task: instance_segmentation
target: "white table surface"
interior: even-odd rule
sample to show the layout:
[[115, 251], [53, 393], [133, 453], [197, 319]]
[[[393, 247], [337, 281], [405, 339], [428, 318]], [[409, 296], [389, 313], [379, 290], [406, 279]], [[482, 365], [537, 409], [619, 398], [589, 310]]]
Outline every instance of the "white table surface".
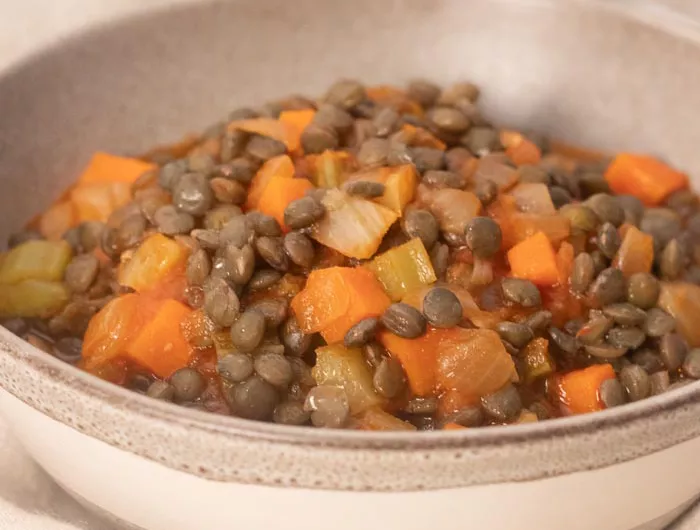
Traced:
[[[116, 530], [112, 526], [86, 512], [56, 485], [26, 454], [8, 432], [6, 426], [0, 418], [0, 530]], [[0, 0], [0, 70], [12, 65], [28, 54], [38, 50], [85, 26], [115, 17], [119, 17], [158, 6], [188, 0], [24, 0], [18, 1]], [[700, 22], [700, 0], [665, 0], [665, 4], [673, 8], [673, 13], [661, 9], [653, 2], [645, 0], [623, 0], [622, 3], [639, 10], [647, 17], [688, 15]], [[700, 530], [700, 505], [699, 505], [671, 530]]]

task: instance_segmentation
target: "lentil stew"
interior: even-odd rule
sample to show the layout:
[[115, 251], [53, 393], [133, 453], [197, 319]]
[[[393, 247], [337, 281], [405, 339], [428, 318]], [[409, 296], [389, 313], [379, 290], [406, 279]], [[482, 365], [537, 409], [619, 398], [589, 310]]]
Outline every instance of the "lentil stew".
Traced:
[[370, 430], [434, 430], [521, 423], [597, 411], [650, 397], [700, 377], [700, 201], [689, 189], [689, 177], [653, 157], [627, 153], [609, 157], [547, 141], [539, 135], [492, 126], [478, 111], [479, 88], [468, 82], [442, 88], [420, 79], [402, 89], [340, 80], [319, 99], [294, 96], [257, 108], [241, 108], [194, 138], [135, 158], [97, 153], [71, 188], [24, 230], [12, 236], [0, 258], [0, 323], [33, 345], [100, 378], [158, 399], [217, 413], [289, 425]]

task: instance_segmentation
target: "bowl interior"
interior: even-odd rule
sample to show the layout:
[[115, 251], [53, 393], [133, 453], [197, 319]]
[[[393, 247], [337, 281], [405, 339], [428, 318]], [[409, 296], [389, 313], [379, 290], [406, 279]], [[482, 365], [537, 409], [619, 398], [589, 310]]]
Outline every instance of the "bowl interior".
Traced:
[[417, 76], [443, 82], [471, 79], [483, 87], [482, 104], [488, 116], [499, 123], [536, 129], [563, 139], [609, 150], [631, 149], [659, 154], [692, 173], [700, 173], [700, 153], [694, 142], [700, 135], [700, 122], [689, 119], [689, 110], [700, 106], [700, 50], [694, 43], [616, 15], [603, 16], [597, 3], [428, 0], [332, 2], [301, 0], [296, 2], [239, 0], [210, 6], [187, 5], [99, 28], [39, 54], [0, 78], [0, 206], [4, 218], [0, 230], [1, 240], [44, 207], [70, 183], [93, 151], [100, 149], [118, 153], [136, 153], [216, 122], [237, 106], [255, 104], [292, 93], [317, 94], [337, 77], [355, 77], [370, 83], [400, 83]]

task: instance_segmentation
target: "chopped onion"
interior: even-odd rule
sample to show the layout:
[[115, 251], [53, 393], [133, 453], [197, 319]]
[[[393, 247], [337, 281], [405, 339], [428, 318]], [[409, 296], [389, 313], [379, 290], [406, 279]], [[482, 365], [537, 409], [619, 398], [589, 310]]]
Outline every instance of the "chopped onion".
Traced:
[[440, 228], [444, 231], [457, 234], [463, 234], [467, 223], [479, 214], [481, 210], [481, 203], [477, 197], [473, 193], [466, 191], [446, 188], [446, 189], [435, 190], [430, 197], [430, 208], [440, 224]]
[[461, 394], [477, 398], [495, 392], [511, 380], [515, 371], [514, 364], [510, 356], [506, 351], [496, 331], [476, 329], [460, 329], [458, 333], [446, 340], [441, 341], [438, 347], [437, 383], [444, 390], [452, 390], [457, 391]]
[[348, 257], [360, 259], [370, 258], [377, 250], [385, 234], [398, 217], [396, 213], [385, 207], [368, 200], [349, 196], [338, 190], [330, 190], [325, 196], [323, 201], [328, 211], [325, 217], [314, 225], [311, 236], [318, 242], [339, 252]]
[[555, 214], [556, 210], [553, 203], [548, 189], [545, 184], [535, 183], [520, 183], [511, 190], [510, 194], [515, 200], [518, 210], [524, 213], [529, 213], [545, 215]]
[[676, 282], [674, 283], [662, 283], [661, 291], [658, 302], [659, 307], [660, 307], [676, 319], [676, 330], [684, 337], [691, 347], [700, 347], [700, 287], [694, 284], [682, 282]]

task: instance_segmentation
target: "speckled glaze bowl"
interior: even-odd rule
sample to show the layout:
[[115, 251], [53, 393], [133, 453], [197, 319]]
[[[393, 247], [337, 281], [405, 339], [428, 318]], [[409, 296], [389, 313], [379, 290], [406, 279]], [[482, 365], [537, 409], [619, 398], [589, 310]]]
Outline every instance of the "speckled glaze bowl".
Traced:
[[[338, 76], [357, 77], [370, 83], [401, 82], [418, 75], [444, 82], [468, 78], [483, 86], [485, 111], [496, 122], [537, 129], [587, 146], [655, 152], [700, 177], [700, 123], [692, 113], [700, 106], [700, 48], [691, 24], [667, 24], [666, 18], [641, 10], [633, 19], [612, 2], [444, 0], [356, 0], [352, 2], [240, 0], [222, 3], [186, 2], [172, 9], [111, 23], [57, 45], [0, 75], [0, 238], [19, 226], [69, 183], [92, 151], [137, 152], [213, 122], [236, 106], [294, 92], [316, 93]], [[700, 383], [603, 413], [514, 427], [418, 434], [376, 434], [289, 428], [212, 415], [155, 401], [100, 381], [37, 350], [0, 329], [0, 408], [26, 449], [62, 485], [85, 504], [137, 527], [152, 530], [303, 528], [307, 530], [423, 529], [643, 530], [660, 530], [700, 494]]]

